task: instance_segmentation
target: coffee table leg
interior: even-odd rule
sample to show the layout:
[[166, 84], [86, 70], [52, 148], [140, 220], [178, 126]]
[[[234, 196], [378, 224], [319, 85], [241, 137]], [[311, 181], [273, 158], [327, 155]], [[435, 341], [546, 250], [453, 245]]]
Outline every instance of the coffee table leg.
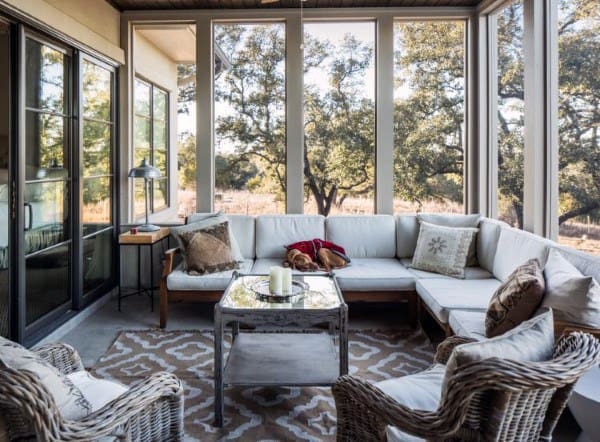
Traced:
[[224, 405], [223, 365], [223, 326], [219, 304], [215, 304], [214, 325], [214, 384], [215, 406], [215, 427], [222, 427], [223, 423]]
[[340, 324], [339, 329], [340, 337], [339, 341], [340, 343], [340, 376], [348, 374], [348, 332], [347, 328], [348, 322], [348, 308], [346, 304], [343, 304], [340, 309]]

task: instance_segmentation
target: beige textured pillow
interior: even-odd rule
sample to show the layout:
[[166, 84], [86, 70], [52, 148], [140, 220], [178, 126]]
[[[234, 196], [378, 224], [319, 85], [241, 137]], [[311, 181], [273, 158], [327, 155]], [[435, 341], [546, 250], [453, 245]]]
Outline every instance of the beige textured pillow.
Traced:
[[505, 282], [498, 288], [492, 297], [487, 312], [485, 321], [486, 337], [492, 337], [502, 334], [518, 325], [532, 316], [539, 307], [545, 292], [545, 283], [541, 268], [537, 259], [532, 259], [515, 269]]
[[554, 324], [552, 310], [548, 309], [542, 313], [528, 320], [506, 333], [493, 338], [481, 341], [459, 345], [453, 351], [446, 365], [446, 371], [443, 385], [445, 389], [450, 377], [461, 370], [465, 365], [494, 357], [517, 361], [530, 362], [538, 362], [552, 359], [554, 344]]
[[464, 269], [466, 265], [469, 250], [478, 230], [477, 228], [455, 228], [436, 225], [425, 222], [421, 222], [419, 234], [415, 251], [410, 267], [417, 269], [438, 273], [458, 278], [464, 278]]
[[194, 275], [200, 275], [219, 272], [229, 270], [237, 269], [239, 266], [232, 253], [230, 244], [228, 224], [229, 223], [225, 222], [220, 224], [193, 231], [181, 233], [180, 236], [185, 249], [185, 257], [188, 273]]
[[593, 277], [585, 276], [556, 249], [551, 249], [544, 270], [544, 275], [546, 283], [546, 294], [543, 300], [542, 306], [553, 308], [556, 319], [565, 322], [596, 328], [600, 328], [600, 287]]

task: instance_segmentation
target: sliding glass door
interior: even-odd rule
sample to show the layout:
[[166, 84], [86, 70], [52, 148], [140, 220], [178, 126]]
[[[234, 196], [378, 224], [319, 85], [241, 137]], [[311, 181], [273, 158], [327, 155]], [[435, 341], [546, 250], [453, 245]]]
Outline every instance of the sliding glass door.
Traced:
[[72, 110], [70, 89], [72, 64], [71, 51], [32, 35], [26, 35], [24, 44], [25, 70], [24, 150], [24, 185], [23, 245], [25, 257], [25, 326], [30, 326], [43, 317], [61, 307], [70, 307], [72, 297], [71, 284], [72, 261], [71, 194]]

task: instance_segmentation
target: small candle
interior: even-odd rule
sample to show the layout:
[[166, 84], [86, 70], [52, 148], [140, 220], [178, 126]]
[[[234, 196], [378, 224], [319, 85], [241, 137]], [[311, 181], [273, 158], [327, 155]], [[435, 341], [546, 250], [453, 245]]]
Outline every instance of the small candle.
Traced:
[[283, 292], [288, 294], [291, 293], [292, 289], [292, 272], [291, 268], [282, 268], [282, 286]]
[[282, 268], [277, 266], [270, 268], [269, 279], [269, 289], [271, 293], [278, 294], [282, 294]]

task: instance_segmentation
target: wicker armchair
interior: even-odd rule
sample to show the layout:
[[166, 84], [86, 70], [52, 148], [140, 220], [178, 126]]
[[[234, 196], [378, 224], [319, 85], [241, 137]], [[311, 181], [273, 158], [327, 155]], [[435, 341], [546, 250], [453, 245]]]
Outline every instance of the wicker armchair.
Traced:
[[[366, 381], [350, 376], [344, 376], [338, 379], [333, 389], [337, 410], [337, 441], [386, 441], [386, 425], [392, 425], [409, 434], [429, 440], [500, 441], [530, 441], [539, 440], [550, 441], [556, 424], [567, 402], [574, 384], [583, 373], [600, 359], [600, 341], [589, 334], [576, 332], [562, 338], [555, 347], [553, 361], [534, 363], [519, 362], [497, 358], [492, 358], [465, 366], [463, 370], [450, 378], [437, 410], [432, 412], [411, 409], [400, 404]], [[471, 340], [459, 337], [450, 337], [438, 347], [436, 362], [445, 364], [454, 346]]]
[[[111, 435], [119, 440], [134, 441], [178, 441], [183, 439], [183, 391], [181, 383], [176, 376], [165, 372], [157, 373], [134, 385], [126, 392], [100, 409], [78, 421], [70, 421], [62, 418], [50, 393], [34, 374], [25, 370], [15, 370], [0, 364], [0, 411], [4, 417], [11, 439], [35, 439], [39, 441], [88, 441]], [[80, 357], [73, 348], [65, 344], [50, 344], [33, 350], [63, 373], [67, 374], [84, 369]]]

